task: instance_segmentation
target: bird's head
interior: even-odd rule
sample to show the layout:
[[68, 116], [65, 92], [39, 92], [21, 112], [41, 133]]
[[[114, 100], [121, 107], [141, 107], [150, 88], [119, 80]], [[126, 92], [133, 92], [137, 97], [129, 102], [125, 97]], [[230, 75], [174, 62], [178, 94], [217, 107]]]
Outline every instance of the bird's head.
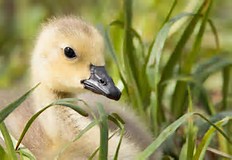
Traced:
[[105, 96], [111, 99], [118, 100], [120, 97], [121, 93], [114, 83], [110, 76], [107, 73], [104, 66], [105, 65], [103, 52], [104, 48], [104, 42], [102, 37], [98, 31], [91, 25], [76, 17], [64, 17], [62, 18], [55, 18], [44, 24], [36, 42], [32, 57], [31, 65], [32, 77], [34, 82], [39, 82], [44, 85], [55, 91], [74, 93], [80, 92], [84, 88]]

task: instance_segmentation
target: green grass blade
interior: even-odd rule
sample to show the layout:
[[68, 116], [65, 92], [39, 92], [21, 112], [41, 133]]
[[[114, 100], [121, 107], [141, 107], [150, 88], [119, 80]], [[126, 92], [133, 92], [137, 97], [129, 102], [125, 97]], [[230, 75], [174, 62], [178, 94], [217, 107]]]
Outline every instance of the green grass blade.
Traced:
[[82, 130], [80, 131], [73, 141], [74, 142], [78, 140], [80, 138], [87, 132], [96, 125], [98, 124], [98, 121], [95, 120], [93, 121]]
[[[164, 45], [166, 40], [168, 36], [169, 31], [172, 25], [177, 21], [184, 17], [188, 16], [192, 16], [192, 14], [188, 13], [183, 13], [181, 14], [176, 16], [166, 23], [163, 27], [159, 32], [154, 43], [151, 48], [151, 50], [148, 55], [147, 63], [147, 67], [146, 72], [148, 76], [149, 74], [149, 83], [152, 88], [155, 88], [155, 86], [157, 83], [160, 77], [159, 73], [158, 73], [160, 65], [161, 56]], [[156, 80], [155, 82], [153, 81]]]
[[[193, 119], [191, 116], [188, 120], [187, 142], [187, 160], [192, 160], [193, 155], [195, 147], [195, 146], [196, 130], [194, 128]], [[190, 87], [188, 87], [188, 103], [189, 101], [188, 108], [188, 112], [192, 112], [193, 111], [193, 107], [192, 98]]]
[[104, 36], [105, 34], [105, 37], [106, 45], [111, 55], [112, 56], [115, 63], [118, 69], [120, 77], [124, 85], [126, 92], [127, 93], [128, 93], [128, 89], [126, 84], [126, 80], [125, 80], [126, 78], [124, 74], [124, 71], [121, 64], [120, 66], [116, 55], [116, 54], [112, 45], [112, 43], [109, 36], [109, 32], [110, 31], [106, 30]]
[[[213, 127], [227, 140], [230, 144], [232, 144], [232, 140], [225, 132], [212, 122], [203, 115], [199, 113], [195, 112], [197, 113], [193, 113], [196, 115], [200, 117]], [[227, 112], [227, 113], [223, 115], [230, 115], [228, 116], [232, 117], [231, 114], [231, 112]]]
[[[191, 74], [192, 69], [194, 62], [195, 62], [200, 51], [202, 39], [203, 39], [203, 35], [205, 30], [209, 14], [213, 1], [209, 0], [210, 1], [205, 1], [204, 5], [203, 3], [203, 8], [206, 9], [207, 9], [205, 14], [204, 14], [203, 18], [198, 34], [197, 34], [193, 45], [192, 50], [185, 60], [183, 65], [180, 68], [181, 73], [184, 74]], [[172, 108], [171, 106], [172, 111], [176, 117], [178, 117], [183, 113], [185, 112], [186, 108], [186, 106], [184, 105], [186, 97], [187, 85], [187, 83], [183, 82], [177, 82], [177, 83], [172, 100]], [[200, 12], [196, 14], [199, 14], [203, 11], [200, 11]]]
[[34, 90], [39, 84], [36, 85], [36, 86], [31, 89], [22, 96], [12, 103], [5, 107], [0, 112], [0, 123], [12, 112], [22, 103], [23, 103]]
[[211, 19], [208, 19], [209, 26], [210, 26], [215, 38], [216, 47], [219, 51], [220, 47], [220, 43], [218, 33], [216, 27]]
[[0, 157], [4, 159], [3, 160], [7, 159], [4, 157], [7, 157], [7, 154], [3, 147], [0, 145]]
[[99, 159], [102, 160], [107, 160], [108, 150], [108, 124], [107, 117], [108, 117], [102, 105], [100, 104], [98, 104], [98, 110], [100, 117], [99, 121], [100, 133], [100, 142], [99, 155]]
[[17, 160], [17, 156], [15, 151], [14, 148], [13, 143], [10, 136], [8, 131], [3, 121], [0, 125], [0, 129], [2, 134], [4, 138], [4, 140], [6, 147], [7, 157], [11, 160]]
[[[144, 53], [145, 49], [145, 48], [142, 38], [136, 30], [132, 28], [130, 28], [130, 31], [133, 37], [135, 37], [138, 41], [141, 47], [142, 52], [143, 53], [139, 55], [143, 55], [140, 57], [144, 60], [141, 61], [144, 61], [145, 56], [145, 51]], [[123, 21], [117, 20], [112, 22], [111, 21], [110, 26], [116, 26], [114, 25], [121, 27], [123, 30], [124, 26], [124, 23], [122, 22]]]
[[68, 107], [74, 110], [80, 114], [81, 115], [85, 117], [89, 116], [88, 115], [88, 113], [80, 107], [76, 105], [71, 103], [61, 102], [56, 102], [52, 104], [55, 105], [59, 105]]
[[199, 81], [199, 83], [203, 83], [210, 75], [224, 69], [226, 67], [230, 67], [232, 65], [232, 61], [230, 55], [227, 53], [220, 53], [219, 55], [215, 56], [214, 56], [210, 58], [206, 61], [202, 63], [199, 63], [194, 73], [193, 74], [195, 80]]
[[[155, 133], [156, 131], [157, 125], [155, 124], [158, 124], [158, 119], [163, 119], [164, 117], [164, 113], [161, 109], [158, 104], [157, 97], [158, 97], [157, 86], [160, 80], [160, 72], [159, 74], [160, 67], [160, 63], [162, 51], [170, 29], [173, 24], [180, 19], [186, 16], [190, 16], [192, 14], [184, 13], [179, 15], [178, 15], [167, 22], [159, 32], [154, 43], [153, 45], [152, 43], [151, 49], [148, 54], [146, 62], [146, 74], [148, 78], [149, 85], [153, 90], [156, 93], [150, 95], [154, 97], [150, 97], [156, 102], [150, 102], [153, 104], [151, 110], [151, 117], [152, 121], [151, 122], [152, 129]], [[156, 114], [159, 113], [159, 115]]]
[[55, 102], [50, 104], [47, 106], [43, 108], [31, 117], [27, 123], [24, 128], [16, 145], [15, 151], [16, 150], [18, 150], [18, 148], [24, 137], [26, 133], [30, 127], [37, 117], [41, 114], [46, 110], [51, 107], [55, 105], [62, 105], [70, 108], [74, 110], [80, 114], [84, 116], [88, 116], [88, 113], [84, 111], [84, 110], [77, 106], [69, 103], [65, 103], [63, 100], [59, 100]]
[[[36, 160], [36, 158], [32, 155], [26, 151], [25, 151], [21, 149], [20, 149], [16, 152], [18, 152], [24, 157], [28, 158], [30, 160]], [[20, 158], [20, 160], [21, 160], [21, 159]]]
[[122, 128], [120, 132], [120, 139], [118, 144], [116, 150], [114, 157], [114, 160], [117, 160], [118, 158], [119, 151], [122, 141], [125, 131], [125, 128], [124, 127], [120, 127]]
[[184, 47], [190, 38], [194, 30], [196, 25], [200, 19], [199, 12], [200, 14], [204, 7], [204, 2], [200, 7], [187, 26], [183, 33], [174, 50], [169, 59], [162, 72], [161, 78], [158, 89], [158, 106], [162, 106], [162, 103], [163, 95], [165, 91], [166, 85], [161, 85], [162, 83], [163, 82], [169, 79], [171, 79], [171, 77], [175, 68], [175, 67], [178, 63], [182, 54]]
[[[205, 158], [203, 157], [206, 151], [207, 147], [209, 144], [214, 134], [213, 134], [216, 130], [217, 129], [211, 126], [207, 132], [205, 134], [203, 138], [198, 146], [194, 155], [193, 160], [202, 160]], [[227, 123], [229, 119], [228, 117], [225, 118], [215, 123], [215, 126], [220, 127], [221, 127]]]
[[15, 150], [18, 150], [19, 149], [19, 145], [20, 145], [26, 133], [32, 124], [39, 115], [47, 109], [53, 105], [49, 105], [45, 107], [32, 116], [27, 123], [24, 128], [22, 132], [16, 145]]
[[164, 21], [162, 26], [164, 26], [166, 22], [168, 22], [170, 18], [172, 13], [173, 13], [174, 9], [175, 8], [177, 4], [177, 0], [174, 0], [170, 10], [169, 11], [169, 12], [166, 18], [165, 17], [165, 21]]
[[122, 141], [122, 139], [124, 135], [125, 130], [124, 125], [125, 123], [119, 115], [115, 113], [112, 113], [112, 114], [108, 116], [108, 119], [112, 121], [114, 123], [119, 127], [121, 131], [120, 132], [120, 137], [116, 150], [114, 157], [114, 160], [117, 160], [118, 158], [119, 151]]
[[144, 160], [148, 158], [164, 141], [172, 134], [175, 132], [178, 127], [187, 121], [189, 117], [190, 117], [195, 113], [191, 112], [193, 113], [187, 113], [182, 116], [178, 119], [172, 123], [162, 131], [156, 139], [142, 152], [138, 155], [137, 159], [140, 160]]
[[232, 90], [231, 83], [232, 74], [232, 70], [231, 66], [227, 66], [229, 67], [225, 67], [223, 70], [223, 82], [222, 95], [223, 95], [222, 99], [223, 97], [222, 102], [222, 109], [225, 110], [229, 108], [229, 105], [230, 107], [232, 103], [229, 100]]
[[[61, 155], [69, 146], [73, 144], [73, 142], [77, 141], [79, 139], [87, 132], [92, 128], [98, 124], [98, 122], [99, 121], [95, 120], [93, 121], [84, 128], [84, 129], [80, 131], [76, 137], [69, 143], [63, 147], [56, 157], [60, 157], [58, 156]], [[98, 149], [94, 152], [95, 153], [91, 155], [89, 159], [92, 159], [95, 155], [97, 153]]]

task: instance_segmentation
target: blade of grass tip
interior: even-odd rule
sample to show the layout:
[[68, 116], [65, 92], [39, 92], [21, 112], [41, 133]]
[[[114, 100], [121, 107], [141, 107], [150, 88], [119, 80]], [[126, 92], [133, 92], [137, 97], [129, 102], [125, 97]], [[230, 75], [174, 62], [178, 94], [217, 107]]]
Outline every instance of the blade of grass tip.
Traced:
[[17, 156], [13, 146], [13, 143], [8, 131], [3, 121], [0, 125], [0, 129], [3, 136], [6, 147], [7, 156], [12, 160], [17, 160]]
[[[211, 141], [215, 131], [216, 131], [216, 128], [215, 128], [211, 126], [205, 134], [203, 138], [197, 148], [195, 153], [193, 157], [193, 160], [202, 160], [204, 159], [204, 155], [210, 142]], [[229, 119], [228, 117], [227, 117], [223, 119], [215, 123], [215, 124], [217, 127], [221, 127], [227, 123]]]
[[231, 145], [232, 143], [232, 141], [228, 135], [222, 130], [209, 120], [203, 115], [199, 113], [195, 112], [194, 115], [196, 115], [200, 117], [212, 126], [227, 140]]
[[0, 111], [0, 123], [12, 112], [21, 104], [26, 100], [31, 93], [32, 92], [34, 91], [36, 87], [38, 87], [39, 84], [36, 85], [36, 86], [31, 89], [22, 96], [15, 101], [10, 104]]
[[100, 116], [99, 124], [100, 130], [100, 142], [99, 155], [99, 159], [102, 160], [107, 160], [108, 150], [108, 123], [107, 118], [108, 116], [105, 111], [103, 107], [99, 102], [97, 106], [98, 107], [98, 111]]
[[187, 113], [182, 116], [178, 119], [172, 123], [162, 131], [156, 139], [143, 151], [137, 156], [137, 160], [142, 160], [146, 159], [161, 145], [169, 136], [175, 132], [177, 128], [188, 120], [195, 112], [190, 112], [192, 113]]

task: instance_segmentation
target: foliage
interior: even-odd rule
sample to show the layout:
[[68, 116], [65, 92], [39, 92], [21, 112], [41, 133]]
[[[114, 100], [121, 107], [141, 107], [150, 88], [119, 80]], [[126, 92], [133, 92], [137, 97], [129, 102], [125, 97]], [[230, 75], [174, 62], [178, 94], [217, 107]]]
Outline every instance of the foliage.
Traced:
[[[10, 11], [1, 11], [5, 16], [6, 24], [1, 24], [1, 28], [7, 27], [7, 33], [0, 29], [2, 35], [0, 39], [2, 46], [0, 50], [1, 55], [0, 86], [10, 85], [11, 80], [20, 77], [21, 73], [25, 72], [26, 65], [18, 68], [17, 58], [27, 59], [28, 55], [23, 50], [29, 51], [28, 38], [34, 34], [40, 21], [50, 15], [59, 15], [59, 5], [65, 6], [61, 14], [75, 14], [84, 9], [86, 4], [96, 3], [101, 7], [90, 7], [95, 15], [95, 21], [101, 21], [105, 23], [112, 21], [105, 29], [104, 34], [108, 51], [112, 57], [108, 56], [107, 63], [114, 76], [119, 75], [118, 82], [123, 84], [123, 91], [124, 99], [129, 100], [133, 108], [149, 127], [156, 138], [147, 148], [138, 155], [136, 159], [145, 159], [157, 150], [162, 149], [165, 156], [177, 159], [204, 159], [205, 157], [217, 159], [232, 159], [232, 140], [229, 136], [232, 128], [231, 98], [232, 85], [231, 80], [231, 52], [219, 37], [221, 32], [219, 24], [214, 23], [213, 13], [216, 5], [220, 7], [226, 5], [229, 1], [223, 4], [212, 0], [190, 1], [191, 9], [182, 0], [174, 0], [170, 3], [158, 0], [152, 4], [149, 0], [142, 2], [151, 7], [152, 12], [159, 16], [147, 16], [151, 21], [142, 21], [146, 13], [140, 12], [143, 8], [140, 1], [124, 0], [120, 3], [115, 1], [111, 3], [99, 1], [92, 2], [72, 1], [64, 2], [60, 0], [55, 4], [50, 0], [42, 2], [33, 1], [34, 5], [30, 2], [25, 0], [18, 2], [10, 0], [0, 4], [2, 8], [7, 6]], [[63, 105], [71, 108], [84, 116], [88, 116], [84, 110], [72, 103], [79, 99], [66, 99], [55, 102], [47, 106], [33, 116], [28, 122], [15, 148], [3, 121], [6, 117], [26, 99], [33, 89], [8, 106], [0, 112], [1, 124], [0, 129], [6, 144], [5, 148], [0, 145], [0, 157], [7, 159], [17, 159], [16, 154], [33, 159], [31, 155], [18, 147], [30, 126], [38, 116], [48, 108], [57, 105]], [[99, 103], [98, 108], [100, 116], [94, 119], [72, 142], [76, 141], [95, 125], [100, 125], [101, 141], [99, 148], [92, 154], [91, 159], [99, 152], [99, 159], [106, 159], [107, 155], [108, 141], [113, 135], [108, 135], [108, 119], [116, 124], [120, 131], [121, 138], [118, 144], [114, 159], [117, 159], [118, 154], [124, 130], [124, 121], [116, 114], [107, 115]], [[113, 22], [110, 16], [104, 21], [104, 17], [100, 13], [105, 11], [110, 6], [122, 6], [122, 10], [113, 8], [117, 18]], [[214, 92], [221, 95], [219, 103], [215, 101]], [[215, 84], [215, 78], [221, 78], [221, 87]], [[12, 43], [17, 44], [16, 51], [10, 50]], [[30, 18], [24, 16], [31, 10]], [[17, 32], [11, 38], [7, 34]], [[165, 4], [165, 9], [157, 7]], [[114, 63], [110, 62], [110, 58], [114, 59]], [[19, 6], [17, 10], [12, 6]], [[28, 31], [27, 24], [31, 24]], [[142, 25], [147, 26], [140, 30]], [[12, 71], [18, 74], [11, 75]], [[12, 13], [18, 16], [11, 16]], [[157, 22], [154, 27], [153, 22]], [[68, 144], [63, 151], [70, 145]], [[189, 10], [184, 12], [185, 8]], [[31, 22], [27, 22], [28, 18]]]

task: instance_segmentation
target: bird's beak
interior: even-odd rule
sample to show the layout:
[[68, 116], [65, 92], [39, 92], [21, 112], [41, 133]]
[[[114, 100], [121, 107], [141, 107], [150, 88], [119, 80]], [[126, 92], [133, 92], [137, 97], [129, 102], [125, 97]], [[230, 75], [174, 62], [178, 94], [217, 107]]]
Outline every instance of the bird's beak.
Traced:
[[111, 99], [115, 100], [119, 100], [121, 95], [121, 94], [120, 90], [116, 87], [112, 79], [107, 73], [104, 66], [96, 66], [91, 64], [90, 67], [90, 71], [91, 75], [90, 75], [89, 79], [82, 80], [81, 82], [84, 86], [84, 88], [90, 90], [95, 93], [103, 95]]

